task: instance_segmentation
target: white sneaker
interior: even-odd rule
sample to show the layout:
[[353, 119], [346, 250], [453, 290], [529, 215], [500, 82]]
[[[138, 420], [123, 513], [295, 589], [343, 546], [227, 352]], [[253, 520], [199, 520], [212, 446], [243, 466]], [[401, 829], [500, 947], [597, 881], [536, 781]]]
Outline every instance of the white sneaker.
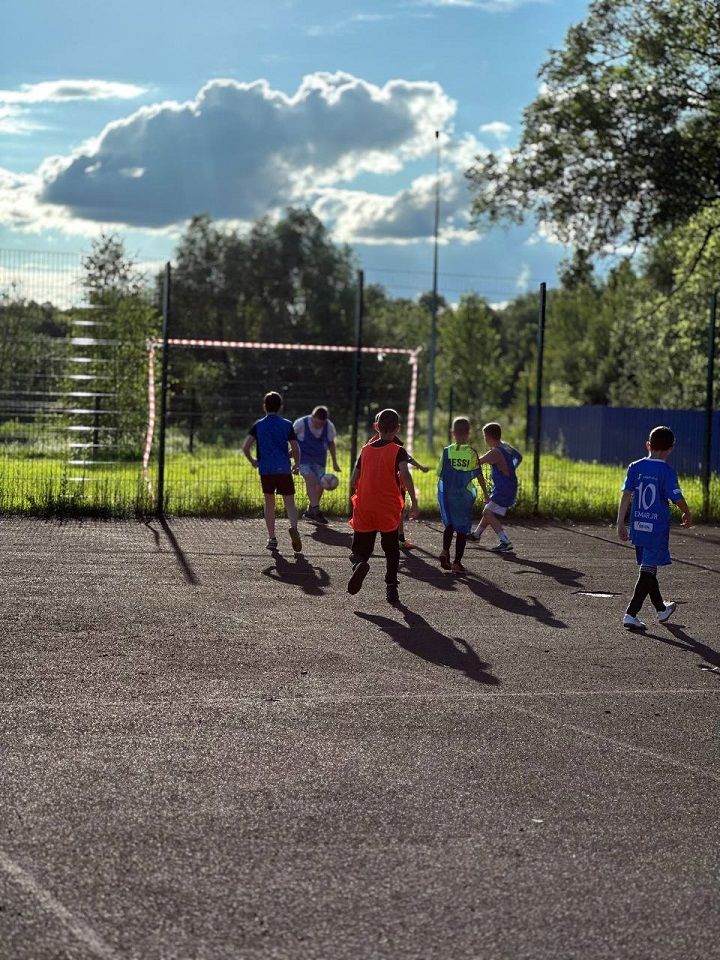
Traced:
[[657, 618], [658, 622], [663, 623], [669, 619], [675, 611], [677, 607], [676, 601], [665, 601], [665, 610], [657, 613]]
[[639, 618], [626, 613], [623, 619], [623, 626], [630, 629], [646, 629], [646, 624], [641, 620]]

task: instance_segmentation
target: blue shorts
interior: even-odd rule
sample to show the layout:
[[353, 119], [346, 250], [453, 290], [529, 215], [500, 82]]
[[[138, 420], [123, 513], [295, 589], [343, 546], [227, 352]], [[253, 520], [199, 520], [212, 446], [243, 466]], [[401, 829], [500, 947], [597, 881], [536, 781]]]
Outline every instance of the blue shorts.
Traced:
[[667, 543], [654, 546], [635, 546], [636, 556], [638, 565], [658, 566], [662, 566], [671, 564], [671, 558], [669, 550], [669, 545]]
[[326, 472], [326, 465], [314, 463], [300, 463], [299, 470], [300, 475], [304, 477], [313, 476], [319, 481]]

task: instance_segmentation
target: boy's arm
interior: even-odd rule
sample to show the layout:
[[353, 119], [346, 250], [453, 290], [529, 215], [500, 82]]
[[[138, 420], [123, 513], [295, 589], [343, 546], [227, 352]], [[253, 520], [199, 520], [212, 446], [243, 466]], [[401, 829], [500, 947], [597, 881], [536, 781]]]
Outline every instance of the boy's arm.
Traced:
[[410, 498], [411, 504], [409, 515], [410, 520], [416, 520], [419, 512], [414, 484], [408, 461], [404, 461], [399, 464], [398, 469], [402, 477], [404, 485]]
[[481, 467], [479, 466], [477, 469], [477, 479], [483, 494], [485, 501], [488, 502], [490, 497], [486, 481]]
[[250, 451], [255, 443], [256, 442], [255, 437], [249, 434], [245, 440], [242, 448], [242, 452], [255, 470], [258, 466], [258, 460], [253, 457], [250, 453]]
[[290, 442], [291, 451], [294, 462], [294, 466], [292, 467], [292, 471], [295, 475], [299, 473], [300, 455], [300, 448], [297, 440], [293, 437], [289, 442]]
[[629, 506], [632, 500], [633, 494], [632, 490], [626, 490], [622, 492], [618, 507], [617, 516], [617, 534], [620, 540], [627, 541], [629, 537], [627, 528], [625, 525], [625, 520]]
[[496, 464], [504, 459], [498, 450], [492, 449], [487, 451], [484, 455], [478, 457], [478, 465], [489, 464]]
[[680, 499], [673, 501], [680, 511], [681, 513], [681, 525], [686, 528], [692, 525], [692, 517], [688, 506], [684, 498], [680, 498]]
[[355, 491], [360, 476], [359, 459], [354, 467], [350, 479], [350, 487], [351, 493]]
[[336, 473], [340, 471], [340, 467], [337, 461], [336, 449], [336, 445], [334, 440], [328, 442], [328, 449], [330, 453], [334, 469]]
[[407, 461], [409, 465], [416, 467], [425, 473], [429, 472], [430, 468], [421, 464], [412, 457], [409, 457], [408, 461]]

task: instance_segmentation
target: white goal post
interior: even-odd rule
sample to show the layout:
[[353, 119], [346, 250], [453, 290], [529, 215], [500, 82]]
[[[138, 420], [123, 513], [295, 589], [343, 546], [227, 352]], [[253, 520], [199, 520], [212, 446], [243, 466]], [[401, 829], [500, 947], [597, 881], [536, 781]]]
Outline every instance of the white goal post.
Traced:
[[[330, 345], [287, 343], [273, 343], [176, 338], [168, 338], [168, 346], [228, 349], [245, 349], [349, 353], [357, 353], [357, 347], [348, 345]], [[407, 424], [405, 435], [405, 446], [409, 454], [413, 453], [417, 398], [418, 376], [418, 359], [421, 348], [373, 347], [361, 347], [362, 353], [379, 355], [406, 355], [411, 368], [411, 380], [408, 401]], [[146, 479], [153, 445], [156, 416], [155, 361], [156, 352], [164, 346], [161, 338], [153, 338], [147, 341], [148, 351], [147, 393], [148, 399], [148, 417], [145, 443], [142, 464]]]

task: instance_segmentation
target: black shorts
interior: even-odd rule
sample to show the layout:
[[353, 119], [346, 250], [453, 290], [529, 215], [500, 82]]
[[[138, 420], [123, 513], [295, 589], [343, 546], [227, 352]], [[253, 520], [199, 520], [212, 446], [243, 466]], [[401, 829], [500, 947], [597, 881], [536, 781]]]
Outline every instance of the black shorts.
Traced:
[[265, 494], [278, 494], [284, 496], [294, 495], [295, 490], [293, 476], [285, 473], [268, 473], [260, 476], [262, 489]]

